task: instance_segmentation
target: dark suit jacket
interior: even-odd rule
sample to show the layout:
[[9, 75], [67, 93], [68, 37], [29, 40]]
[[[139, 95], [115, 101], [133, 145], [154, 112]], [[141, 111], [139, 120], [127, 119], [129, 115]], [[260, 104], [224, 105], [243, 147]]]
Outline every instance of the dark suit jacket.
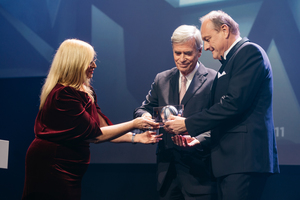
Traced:
[[277, 155], [277, 150], [274, 132], [272, 105], [272, 94], [273, 90], [271, 65], [265, 52], [259, 45], [249, 42], [248, 38], [244, 38], [233, 47], [229, 52], [225, 62], [221, 67], [215, 80], [212, 88], [211, 101], [211, 107], [188, 118], [185, 121], [188, 132], [197, 133], [211, 130], [212, 148], [211, 154], [212, 160], [212, 167], [215, 177], [236, 173], [258, 172], [265, 173], [278, 173], [279, 169]]
[[[203, 142], [203, 149], [200, 150], [196, 148], [186, 149], [174, 145], [171, 139], [171, 134], [165, 133], [163, 129], [159, 131], [164, 133], [163, 140], [159, 142], [157, 152], [158, 174], [158, 191], [165, 180], [166, 174], [169, 169], [170, 162], [174, 161], [177, 163], [183, 162], [182, 164], [191, 168], [192, 173], [197, 173], [193, 176], [201, 177], [203, 180], [203, 189], [199, 191], [199, 186], [195, 187], [192, 182], [188, 181], [188, 178], [184, 181], [191, 193], [197, 194], [200, 193], [211, 193], [210, 172], [209, 173], [210, 159], [210, 149], [206, 148], [205, 144], [208, 140]], [[159, 73], [156, 77], [146, 98], [141, 107], [137, 108], [134, 113], [134, 117], [138, 117], [147, 112], [153, 115], [153, 107], [158, 107], [168, 105], [179, 105], [179, 71], [176, 67], [169, 70]], [[182, 101], [184, 108], [183, 116], [190, 116], [209, 106], [210, 91], [213, 80], [216, 75], [216, 71], [204, 67], [203, 63], [199, 63], [199, 67], [195, 74], [193, 79]], [[195, 132], [194, 135], [199, 135], [200, 133]], [[202, 139], [206, 139], [204, 136]]]

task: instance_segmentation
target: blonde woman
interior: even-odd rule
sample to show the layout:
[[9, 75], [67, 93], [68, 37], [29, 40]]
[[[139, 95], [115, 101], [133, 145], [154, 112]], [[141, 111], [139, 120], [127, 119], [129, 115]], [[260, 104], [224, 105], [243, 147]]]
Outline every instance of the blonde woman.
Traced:
[[155, 132], [148, 131], [135, 136], [129, 131], [136, 128], [141, 129], [151, 128], [154, 129], [158, 128], [158, 124], [144, 118], [138, 118], [134, 120], [114, 125], [109, 120], [101, 111], [97, 103], [96, 95], [90, 85], [90, 80], [96, 67], [95, 60], [95, 52], [92, 46], [85, 42], [75, 39], [68, 39], [61, 44], [55, 56], [41, 93], [39, 111], [35, 123], [34, 129], [36, 137], [29, 147], [26, 155], [25, 172], [25, 181], [23, 195], [22, 199], [48, 199], [79, 200], [81, 196], [81, 181], [90, 161], [89, 141], [97, 143], [108, 141], [117, 142], [127, 142], [156, 143], [161, 139], [159, 135], [155, 135]]

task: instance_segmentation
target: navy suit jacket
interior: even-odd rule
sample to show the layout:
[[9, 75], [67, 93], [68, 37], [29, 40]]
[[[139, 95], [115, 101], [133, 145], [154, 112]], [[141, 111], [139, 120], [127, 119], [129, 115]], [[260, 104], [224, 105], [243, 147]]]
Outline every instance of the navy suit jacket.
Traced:
[[226, 60], [222, 65], [213, 84], [211, 94], [211, 107], [205, 110], [187, 118], [185, 122], [188, 132], [193, 133], [204, 132], [211, 129], [212, 148], [211, 153], [213, 174], [217, 177], [235, 173], [246, 173], [250, 172], [271, 173], [278, 173], [279, 169], [274, 131], [272, 104], [273, 83], [272, 82], [272, 69], [268, 58], [264, 50], [259, 46], [251, 42], [246, 38], [244, 38], [234, 46], [228, 54]]
[[[188, 185], [187, 186], [192, 194], [203, 193], [211, 193], [210, 172], [210, 148], [206, 148], [205, 143], [209, 143], [206, 146], [211, 146], [208, 138], [199, 136], [203, 141], [203, 149], [200, 150], [196, 148], [188, 149], [176, 146], [171, 139], [171, 134], [165, 133], [163, 129], [159, 131], [164, 133], [163, 140], [159, 142], [157, 150], [158, 176], [158, 191], [165, 180], [166, 174], [169, 169], [170, 162], [176, 160], [177, 163], [182, 162], [183, 158], [183, 155], [186, 155], [185, 160], [188, 160], [189, 164], [184, 163], [190, 166], [191, 170], [199, 174], [195, 175], [207, 180], [200, 191], [198, 187], [193, 187], [193, 183], [187, 180], [183, 183]], [[137, 108], [134, 113], [134, 117], [142, 116], [143, 113], [148, 112], [152, 115], [153, 113], [153, 107], [159, 107], [169, 105], [179, 105], [179, 70], [175, 67], [171, 69], [157, 74], [145, 101], [143, 102], [141, 107]], [[195, 74], [185, 95], [182, 100], [182, 104], [184, 105], [184, 109], [183, 116], [187, 117], [201, 111], [209, 106], [210, 90], [214, 79], [216, 75], [216, 70], [205, 68], [203, 64], [199, 62], [199, 67]], [[199, 132], [195, 132], [194, 135], [199, 135]]]

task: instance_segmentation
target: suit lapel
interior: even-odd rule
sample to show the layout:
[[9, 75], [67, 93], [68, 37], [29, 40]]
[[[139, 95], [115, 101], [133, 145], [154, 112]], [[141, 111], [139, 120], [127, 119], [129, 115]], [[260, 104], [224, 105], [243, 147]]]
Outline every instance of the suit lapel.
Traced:
[[225, 62], [226, 65], [227, 61], [229, 61], [234, 53], [246, 42], [250, 41], [249, 40], [249, 39], [245, 37], [237, 43], [230, 51], [227, 55], [226, 58], [227, 58]]
[[169, 91], [169, 100], [168, 104], [171, 105], [178, 105], [179, 103], [179, 82], [178, 84], [179, 78], [179, 71], [180, 70], [176, 69], [171, 76], [170, 80]]
[[222, 65], [219, 70], [214, 80], [211, 91], [211, 105], [215, 104], [214, 103], [214, 99], [215, 89], [217, 84], [218, 78], [218, 73], [223, 73], [225, 67], [232, 57], [235, 52], [246, 42], [250, 41], [249, 40], [249, 39], [245, 37], [237, 43], [229, 52], [226, 57], [226, 59], [222, 64]]
[[185, 105], [193, 96], [200, 87], [201, 89], [201, 87], [206, 80], [207, 79], [205, 75], [207, 74], [207, 72], [202, 63], [199, 63], [199, 67], [197, 71], [196, 71], [188, 89], [186, 92], [186, 93], [182, 100], [182, 104]]

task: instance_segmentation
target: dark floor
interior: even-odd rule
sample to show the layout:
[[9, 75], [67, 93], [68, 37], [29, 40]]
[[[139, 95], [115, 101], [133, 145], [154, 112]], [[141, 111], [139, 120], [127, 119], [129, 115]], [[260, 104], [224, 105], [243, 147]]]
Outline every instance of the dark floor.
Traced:
[[[137, 200], [154, 200], [158, 199], [156, 191], [156, 164], [91, 164], [85, 176], [82, 185], [82, 200]], [[281, 170], [281, 173], [270, 177], [264, 192], [263, 200], [300, 200], [300, 166], [280, 166]]]

